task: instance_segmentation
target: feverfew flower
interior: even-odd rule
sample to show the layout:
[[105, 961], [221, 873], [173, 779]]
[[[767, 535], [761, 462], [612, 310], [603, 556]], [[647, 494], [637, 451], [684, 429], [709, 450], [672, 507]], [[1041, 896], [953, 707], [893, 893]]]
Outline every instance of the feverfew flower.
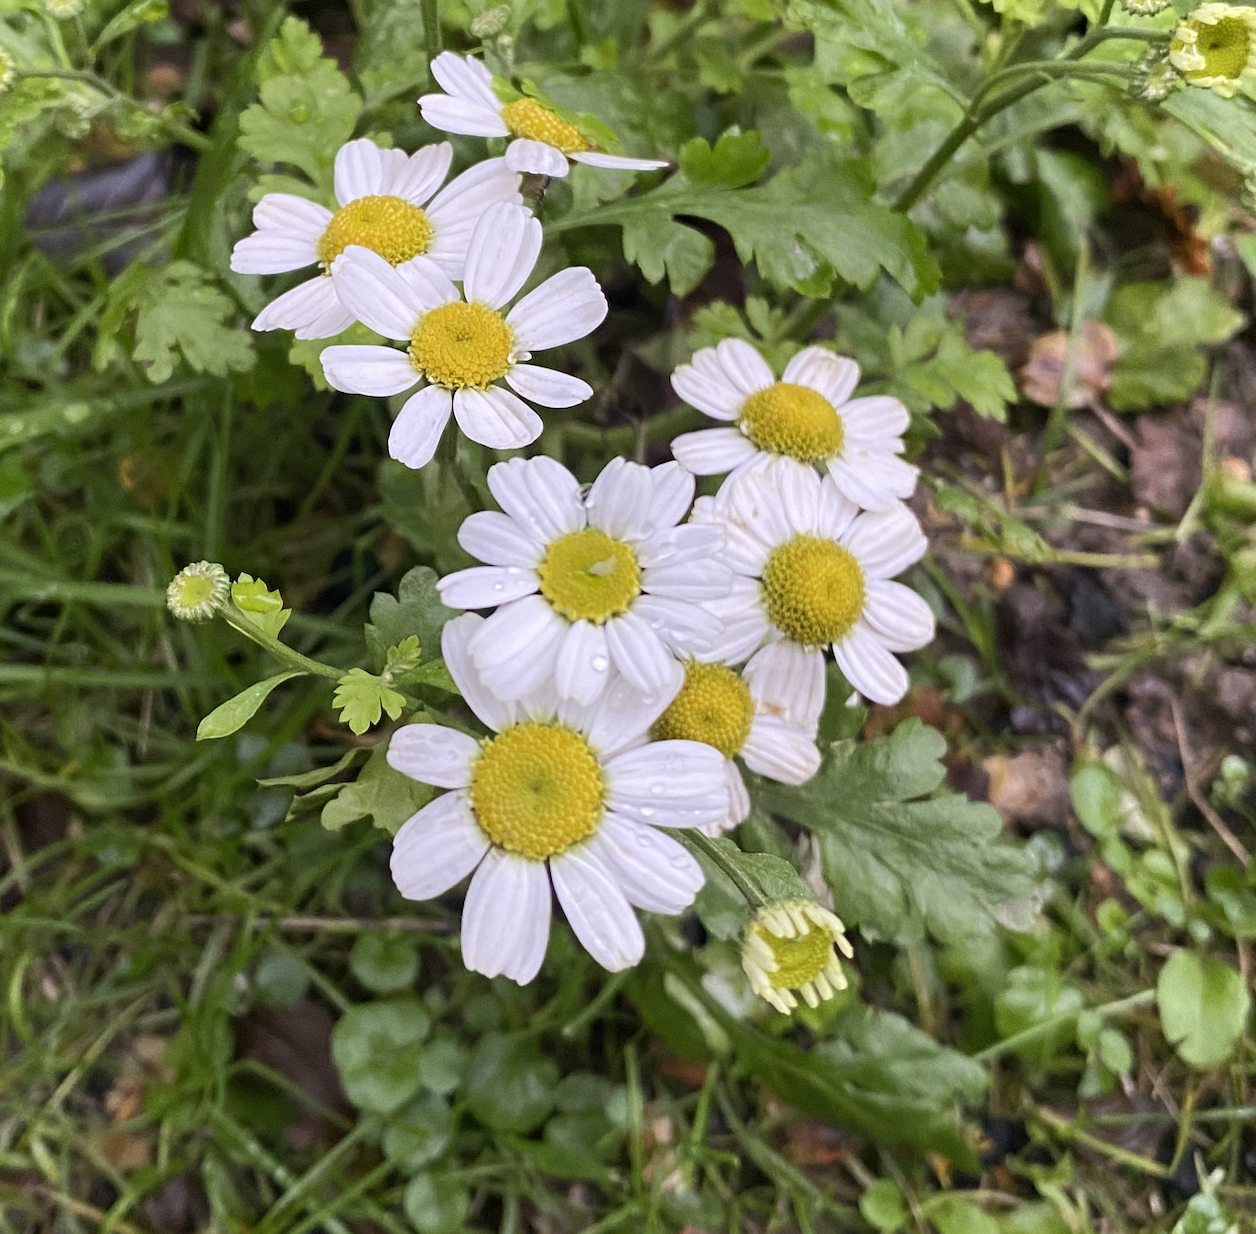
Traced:
[[504, 104], [495, 93], [493, 76], [481, 61], [471, 56], [461, 57], [445, 51], [430, 64], [433, 75], [446, 93], [425, 95], [418, 100], [423, 118], [435, 128], [452, 133], [486, 137], [514, 137], [505, 153], [506, 163], [512, 170], [562, 178], [568, 174], [568, 160], [603, 168], [641, 171], [666, 167], [665, 161], [629, 158], [598, 152], [580, 129], [534, 99], [523, 97]]
[[818, 347], [807, 347], [792, 358], [778, 382], [764, 359], [747, 341], [728, 338], [715, 347], [702, 349], [673, 373], [672, 384], [683, 400], [716, 419], [732, 422], [734, 427], [705, 429], [678, 436], [671, 445], [675, 458], [698, 476], [740, 472], [770, 457], [786, 457], [806, 466], [818, 465], [828, 470], [841, 493], [865, 509], [885, 510], [914, 491], [919, 470], [900, 458], [909, 415], [902, 403], [888, 396], [851, 398], [861, 374], [856, 362]]
[[437, 582], [443, 602], [455, 608], [497, 609], [470, 640], [470, 652], [484, 681], [500, 698], [518, 698], [551, 681], [558, 697], [589, 704], [601, 696], [612, 679], [612, 669], [662, 710], [680, 687], [684, 672], [674, 656], [707, 647], [720, 631], [720, 623], [700, 603], [727, 594], [732, 572], [717, 559], [723, 537], [717, 526], [678, 526], [693, 502], [694, 478], [674, 462], [651, 468], [619, 458], [610, 461], [585, 495], [576, 477], [555, 460], [542, 456], [499, 463], [488, 469], [487, 485], [504, 512], [477, 512], [465, 519], [457, 536], [462, 547], [488, 565], [455, 572]]
[[167, 606], [170, 612], [179, 619], [195, 622], [204, 622], [212, 619], [221, 606], [226, 603], [230, 595], [230, 578], [220, 564], [203, 561], [187, 565], [172, 579], [167, 589]]
[[358, 319], [385, 337], [408, 340], [407, 351], [371, 345], [335, 345], [320, 355], [326, 379], [333, 388], [352, 393], [392, 395], [426, 382], [403, 406], [388, 437], [390, 456], [416, 469], [431, 459], [452, 411], [460, 430], [471, 439], [494, 449], [519, 448], [537, 439], [543, 422], [523, 398], [550, 408], [578, 405], [593, 393], [587, 382], [555, 370], [526, 363], [534, 350], [547, 350], [588, 335], [607, 316], [608, 304], [592, 272], [583, 267], [565, 268], [535, 288], [504, 314], [503, 307], [519, 293], [534, 267], [542, 244], [542, 225], [523, 207], [502, 203], [485, 210], [470, 239], [461, 294], [446, 273], [425, 257], [394, 267], [370, 250], [351, 246], [332, 266], [337, 293]]
[[16, 73], [16, 65], [12, 57], [4, 47], [0, 46], [0, 94], [6, 92], [11, 85]]
[[559, 701], [549, 686], [510, 703], [499, 700], [479, 675], [470, 647], [485, 620], [469, 613], [446, 624], [442, 638], [443, 657], [465, 701], [495, 736], [479, 741], [456, 730], [432, 724], [406, 725], [393, 734], [386, 757], [392, 767], [422, 782], [449, 789], [406, 822], [395, 836], [391, 867], [396, 886], [407, 899], [424, 900], [441, 894], [474, 871], [463, 909], [462, 948], [466, 967], [489, 976], [504, 975], [522, 984], [536, 976], [545, 955], [551, 916], [551, 881], [571, 928], [595, 959], [612, 972], [639, 962], [645, 945], [633, 907], [674, 915], [689, 905], [704, 881], [700, 867], [682, 846], [656, 828], [702, 826], [719, 817], [727, 807], [721, 756], [710, 747], [689, 741], [648, 742], [646, 736], [664, 703], [647, 704], [621, 683], [591, 708]]
[[778, 902], [759, 911], [746, 931], [742, 949], [742, 965], [754, 992], [786, 1015], [797, 1007], [797, 992], [812, 1009], [849, 985], [836, 951], [850, 959], [854, 953], [840, 918], [810, 900]]
[[239, 273], [266, 274], [293, 271], [318, 262], [323, 272], [276, 298], [253, 321], [254, 330], [293, 329], [299, 339], [329, 338], [353, 325], [354, 314], [338, 299], [328, 268], [348, 246], [366, 247], [392, 267], [425, 255], [450, 278], [461, 279], [472, 229], [485, 209], [498, 201], [520, 204], [519, 179], [500, 158], [477, 163], [437, 193], [448, 172], [453, 148], [446, 142], [424, 147], [409, 157], [402, 150], [382, 149], [366, 138], [350, 141], [337, 152], [334, 167], [335, 196], [341, 208], [335, 211], [293, 194], [269, 193], [255, 207], [252, 220], [259, 230], [235, 244], [230, 268]]
[[856, 690], [876, 703], [891, 704], [900, 700], [909, 686], [906, 672], [892, 654], [927, 645], [934, 635], [934, 616], [925, 601], [908, 587], [889, 580], [922, 557], [928, 544], [913, 514], [900, 503], [884, 511], [863, 513], [838, 490], [834, 481], [787, 459], [779, 459], [727, 480], [715, 498], [698, 499], [693, 521], [714, 523], [726, 532], [724, 558], [736, 573], [729, 596], [705, 604], [726, 626], [707, 654], [734, 663], [750, 657], [746, 673], [760, 682], [765, 704], [806, 729], [815, 725], [823, 706], [825, 678], [823, 649], [831, 645], [839, 667]]
[[749, 769], [770, 779], [789, 784], [801, 784], [813, 777], [820, 765], [820, 753], [810, 731], [781, 717], [764, 699], [761, 673], [750, 675], [722, 663], [703, 663], [693, 658], [686, 663], [684, 685], [651, 730], [656, 739], [688, 739], [715, 747], [723, 756], [730, 801], [726, 816], [702, 829], [714, 837], [742, 823], [749, 814], [751, 802], [736, 760], [739, 756]]
[[1224, 98], [1231, 98], [1238, 92], [1243, 75], [1256, 72], [1256, 8], [1218, 3], [1205, 3], [1194, 10], [1176, 29], [1170, 43], [1169, 60], [1189, 85], [1210, 89]]

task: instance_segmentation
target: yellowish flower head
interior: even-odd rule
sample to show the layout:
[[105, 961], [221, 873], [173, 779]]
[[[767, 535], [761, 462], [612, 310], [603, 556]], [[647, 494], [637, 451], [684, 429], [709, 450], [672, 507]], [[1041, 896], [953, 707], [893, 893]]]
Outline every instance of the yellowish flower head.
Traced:
[[12, 83], [16, 69], [15, 63], [8, 51], [0, 46], [0, 93], [4, 93]]
[[230, 580], [224, 568], [216, 563], [202, 561], [185, 566], [169, 584], [167, 591], [167, 605], [172, 614], [183, 621], [202, 622], [211, 620], [220, 606], [226, 604], [230, 595]]
[[1170, 42], [1169, 61], [1189, 85], [1210, 89], [1225, 98], [1231, 98], [1238, 92], [1243, 76], [1256, 71], [1256, 8], [1218, 3], [1204, 3], [1178, 26]]
[[760, 910], [747, 929], [742, 948], [742, 965], [754, 992], [786, 1015], [796, 1008], [799, 996], [813, 1008], [848, 986], [837, 952], [850, 959], [854, 954], [840, 918], [811, 900], [781, 901]]

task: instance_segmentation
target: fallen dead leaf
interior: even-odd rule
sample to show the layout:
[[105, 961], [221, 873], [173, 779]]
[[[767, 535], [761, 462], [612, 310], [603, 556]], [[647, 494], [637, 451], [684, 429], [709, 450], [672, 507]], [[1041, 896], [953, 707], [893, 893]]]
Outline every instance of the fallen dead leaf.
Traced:
[[1039, 337], [1031, 345], [1028, 359], [1019, 373], [1021, 389], [1026, 397], [1043, 406], [1053, 407], [1060, 401], [1066, 370], [1069, 365], [1070, 345], [1073, 349], [1071, 378], [1066, 401], [1068, 408], [1081, 408], [1098, 402], [1110, 384], [1112, 366], [1119, 353], [1115, 334], [1106, 324], [1096, 321], [1087, 321], [1082, 324], [1075, 343], [1067, 332], [1055, 331]]
[[1068, 817], [1070, 802], [1067, 766], [1064, 755], [1057, 747], [1024, 750], [1014, 756], [993, 755], [983, 760], [983, 766], [989, 777], [988, 798], [1006, 822], [1021, 822], [1031, 820], [1052, 824], [1063, 824]]

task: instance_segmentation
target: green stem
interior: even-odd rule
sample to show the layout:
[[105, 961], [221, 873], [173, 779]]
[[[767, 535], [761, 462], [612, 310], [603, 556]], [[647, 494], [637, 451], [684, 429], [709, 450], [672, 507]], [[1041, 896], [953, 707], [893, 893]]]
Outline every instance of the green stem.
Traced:
[[238, 613], [229, 602], [219, 606], [218, 612], [232, 627], [264, 649], [276, 660], [292, 668], [324, 677], [337, 682], [345, 674], [341, 670], [310, 658], [281, 643]]
[[426, 53], [429, 65], [429, 76], [431, 63], [442, 51], [442, 39], [439, 10], [439, 0], [421, 0], [420, 7]]
[[771, 902], [759, 886], [731, 861], [718, 844], [703, 833], [695, 829], [668, 830], [670, 834], [692, 852], [704, 856], [728, 878], [751, 907], [757, 909], [767, 906]]
[[670, 36], [648, 52], [645, 60], [648, 65], [656, 64], [668, 55], [672, 50], [686, 42], [691, 34], [711, 16], [714, 6], [710, 0], [697, 0], [690, 11], [677, 25]]
[[[984, 1063], [1048, 1037], [1059, 1029], [1075, 1021], [1081, 1012], [1073, 1011], [1050, 1017], [1014, 1035], [992, 1045], [972, 1056], [974, 1061]], [[1095, 1014], [1105, 1019], [1155, 1003], [1156, 991], [1148, 989], [1128, 997], [1092, 1009]]]

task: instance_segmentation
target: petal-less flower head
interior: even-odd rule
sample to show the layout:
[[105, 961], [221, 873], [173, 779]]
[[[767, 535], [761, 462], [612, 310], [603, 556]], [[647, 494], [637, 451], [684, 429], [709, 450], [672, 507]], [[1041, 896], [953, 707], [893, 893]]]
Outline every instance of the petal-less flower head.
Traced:
[[1238, 92], [1243, 76], [1256, 72], [1256, 8], [1218, 3], [1205, 3], [1193, 11], [1177, 28], [1170, 43], [1169, 60], [1189, 85], [1210, 89], [1225, 98], [1232, 98]]
[[759, 911], [746, 931], [742, 949], [742, 964], [754, 992], [786, 1015], [797, 1007], [797, 994], [812, 1008], [848, 986], [837, 952], [850, 959], [854, 953], [840, 918], [812, 901], [800, 900], [775, 903]]
[[651, 468], [619, 458], [610, 461], [585, 495], [577, 479], [557, 461], [544, 456], [498, 463], [488, 470], [488, 485], [503, 512], [474, 512], [457, 533], [461, 546], [487, 565], [450, 574], [437, 583], [443, 601], [454, 608], [497, 609], [472, 638], [470, 650], [485, 681], [502, 699], [520, 696], [551, 680], [558, 697], [589, 703], [601, 696], [617, 674], [662, 709], [680, 687], [684, 672], [675, 656], [705, 647], [720, 633], [720, 623], [701, 604], [727, 593], [733, 574], [717, 559], [723, 535], [715, 526], [679, 525], [693, 502], [694, 478], [675, 462]]
[[580, 129], [534, 99], [525, 97], [505, 104], [497, 97], [491, 72], [475, 57], [443, 52], [430, 64], [433, 75], [446, 93], [425, 95], [418, 100], [424, 120], [438, 130], [472, 136], [513, 138], [505, 153], [506, 163], [512, 170], [562, 178], [568, 174], [568, 160], [608, 169], [651, 170], [667, 166], [666, 162], [611, 155], [594, 149]]
[[178, 619], [196, 622], [212, 620], [221, 605], [226, 603], [230, 595], [230, 580], [224, 568], [216, 563], [201, 561], [186, 566], [172, 579], [167, 589], [167, 608]]
[[689, 659], [684, 666], [685, 676], [683, 686], [650, 731], [656, 739], [688, 739], [715, 747], [724, 757], [729, 796], [728, 814], [702, 830], [715, 837], [743, 822], [750, 812], [750, 797], [736, 761], [739, 757], [751, 771], [784, 784], [802, 784], [814, 776], [820, 765], [820, 754], [810, 730], [781, 716], [765, 698], [761, 674], [739, 670], [726, 664]]
[[795, 723], [811, 729], [822, 711], [825, 685], [824, 648], [831, 646], [839, 667], [855, 689], [874, 702], [891, 704], [902, 698], [909, 685], [906, 672], [891, 653], [919, 649], [934, 637], [934, 618], [927, 604], [915, 592], [891, 579], [923, 556], [928, 544], [914, 515], [900, 503], [884, 511], [863, 513], [838, 490], [833, 480], [788, 459], [777, 459], [726, 481], [717, 496], [696, 502], [693, 521], [714, 523], [725, 530], [724, 558], [736, 574], [728, 597], [705, 603], [724, 622], [725, 630], [705, 655], [734, 663], [750, 657], [746, 672], [759, 679], [765, 704]]
[[452, 147], [446, 142], [425, 147], [410, 156], [397, 149], [382, 149], [366, 138], [350, 141], [337, 152], [333, 171], [337, 211], [292, 194], [267, 194], [255, 207], [252, 218], [258, 230], [235, 245], [231, 258], [232, 271], [254, 274], [281, 273], [319, 263], [323, 272], [276, 298], [253, 321], [254, 330], [293, 329], [299, 339], [329, 338], [353, 325], [355, 314], [339, 299], [329, 273], [332, 262], [350, 245], [366, 247], [394, 267], [417, 256], [428, 256], [449, 278], [461, 279], [472, 230], [486, 208], [501, 201], [520, 205], [519, 178], [500, 158], [481, 162], [455, 178], [438, 194], [452, 160]]
[[534, 267], [542, 244], [541, 224], [523, 207], [500, 202], [484, 212], [469, 239], [461, 294], [444, 271], [424, 257], [394, 267], [373, 251], [352, 245], [334, 261], [332, 273], [338, 296], [359, 320], [386, 337], [408, 341], [407, 351], [373, 345], [338, 345], [325, 348], [321, 357], [326, 379], [333, 388], [352, 393], [391, 395], [424, 384], [403, 406], [388, 437], [390, 456], [415, 469], [431, 460], [451, 412], [464, 435], [494, 449], [519, 448], [536, 440], [542, 429], [541, 419], [523, 398], [547, 407], [574, 407], [593, 393], [588, 383], [559, 371], [526, 363], [533, 352], [563, 345], [588, 335], [607, 315], [607, 301], [591, 271], [582, 267], [564, 269], [539, 285], [506, 312], [504, 307], [518, 294]]
[[737, 473], [775, 456], [825, 468], [844, 495], [865, 509], [885, 510], [914, 491], [919, 470], [898, 457], [904, 448], [901, 436], [910, 418], [900, 401], [886, 396], [851, 398], [861, 374], [857, 363], [818, 347], [808, 347], [792, 358], [778, 382], [764, 359], [748, 342], [728, 338], [715, 347], [702, 349], [673, 373], [672, 385], [686, 402], [716, 419], [732, 422], [733, 427], [706, 429], [680, 435], [671, 443], [674, 457], [697, 475]]
[[551, 917], [551, 883], [575, 935], [599, 963], [613, 972], [637, 963], [645, 945], [633, 908], [674, 915], [689, 905], [704, 881], [700, 868], [686, 850], [657, 827], [699, 827], [719, 817], [727, 806], [721, 756], [708, 746], [686, 741], [649, 742], [646, 734], [664, 704], [646, 704], [621, 681], [592, 707], [561, 702], [549, 685], [515, 702], [501, 702], [480, 676], [469, 648], [485, 620], [468, 613], [446, 624], [442, 638], [443, 657], [466, 702], [495, 736], [482, 741], [433, 723], [404, 726], [393, 735], [387, 754], [389, 765], [417, 780], [449, 790], [408, 820], [396, 834], [390, 868], [397, 886], [407, 899], [424, 900], [441, 894], [474, 871], [463, 910], [462, 947], [466, 967], [489, 976], [504, 975], [522, 984], [534, 978], [545, 955]]

